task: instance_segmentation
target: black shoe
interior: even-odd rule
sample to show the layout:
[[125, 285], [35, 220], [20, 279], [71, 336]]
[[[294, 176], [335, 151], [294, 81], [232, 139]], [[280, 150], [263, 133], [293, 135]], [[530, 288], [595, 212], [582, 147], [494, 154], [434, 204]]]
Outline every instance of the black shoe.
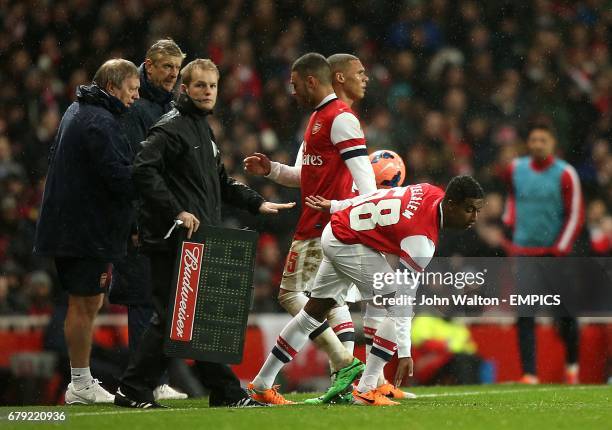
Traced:
[[140, 408], [144, 409], [155, 408], [167, 408], [167, 406], [164, 406], [154, 401], [150, 402], [146, 401], [147, 402], [138, 402], [131, 399], [122, 393], [120, 388], [118, 388], [114, 399], [114, 404], [117, 406], [131, 408]]
[[261, 403], [251, 398], [250, 396], [247, 396], [235, 402], [226, 404], [225, 407], [238, 408], [263, 407], [267, 407], [271, 406], [267, 404]]

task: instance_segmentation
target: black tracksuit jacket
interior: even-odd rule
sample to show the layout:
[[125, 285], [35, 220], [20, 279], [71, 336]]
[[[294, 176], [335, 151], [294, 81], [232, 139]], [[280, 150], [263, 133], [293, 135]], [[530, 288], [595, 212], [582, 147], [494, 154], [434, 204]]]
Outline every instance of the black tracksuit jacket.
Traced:
[[177, 244], [175, 240], [176, 235], [167, 240], [163, 239], [178, 214], [183, 211], [191, 213], [199, 219], [202, 225], [219, 225], [221, 221], [221, 206], [222, 202], [244, 209], [256, 214], [264, 199], [255, 191], [228, 176], [215, 143], [213, 134], [207, 120], [209, 113], [198, 109], [186, 94], [181, 94], [171, 111], [166, 114], [150, 130], [148, 135], [136, 157], [133, 169], [133, 180], [141, 201], [141, 210], [139, 216], [140, 233], [144, 250], [149, 252], [174, 250]]

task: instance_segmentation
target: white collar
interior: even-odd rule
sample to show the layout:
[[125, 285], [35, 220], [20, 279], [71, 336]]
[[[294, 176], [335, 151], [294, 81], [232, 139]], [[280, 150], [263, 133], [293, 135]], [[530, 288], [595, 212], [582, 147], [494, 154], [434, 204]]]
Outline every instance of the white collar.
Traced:
[[442, 202], [441, 200], [439, 205], [440, 223], [440, 229], [443, 229], [443, 221], [444, 223], [443, 214]]
[[315, 110], [319, 108], [328, 102], [338, 97], [337, 96], [335, 93], [336, 92], [332, 92], [323, 99], [315, 108]]

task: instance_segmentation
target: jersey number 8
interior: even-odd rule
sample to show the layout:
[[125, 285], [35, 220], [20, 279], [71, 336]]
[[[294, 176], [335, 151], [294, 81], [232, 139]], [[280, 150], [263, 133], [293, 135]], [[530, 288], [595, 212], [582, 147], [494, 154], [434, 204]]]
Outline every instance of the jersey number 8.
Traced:
[[368, 202], [354, 208], [350, 212], [349, 216], [351, 228], [356, 231], [362, 231], [371, 230], [379, 226], [386, 226], [393, 225], [399, 222], [401, 209], [401, 199], [384, 199], [376, 203]]

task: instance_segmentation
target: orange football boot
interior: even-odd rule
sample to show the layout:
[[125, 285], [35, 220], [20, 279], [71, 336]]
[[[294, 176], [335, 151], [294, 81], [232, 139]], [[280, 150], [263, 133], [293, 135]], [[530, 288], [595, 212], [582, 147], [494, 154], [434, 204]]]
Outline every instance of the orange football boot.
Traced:
[[369, 406], [390, 406], [399, 405], [399, 402], [392, 401], [376, 389], [364, 393], [360, 393], [356, 388], [352, 393], [355, 404]]
[[296, 404], [295, 402], [285, 399], [278, 391], [280, 385], [275, 385], [271, 388], [266, 390], [259, 390], [255, 389], [253, 383], [248, 383], [247, 389], [252, 398], [258, 402], [273, 405], [287, 405]]
[[574, 364], [573, 365], [569, 365], [566, 367], [565, 376], [565, 382], [566, 384], [575, 385], [579, 383], [579, 370], [578, 365]]
[[519, 384], [532, 385], [536, 385], [540, 383], [538, 377], [534, 375], [530, 374], [524, 374], [518, 382]]
[[385, 380], [385, 383], [377, 388], [380, 393], [389, 398], [400, 399], [413, 399], [417, 397], [415, 394], [409, 392], [405, 392], [396, 387], [392, 384]]

